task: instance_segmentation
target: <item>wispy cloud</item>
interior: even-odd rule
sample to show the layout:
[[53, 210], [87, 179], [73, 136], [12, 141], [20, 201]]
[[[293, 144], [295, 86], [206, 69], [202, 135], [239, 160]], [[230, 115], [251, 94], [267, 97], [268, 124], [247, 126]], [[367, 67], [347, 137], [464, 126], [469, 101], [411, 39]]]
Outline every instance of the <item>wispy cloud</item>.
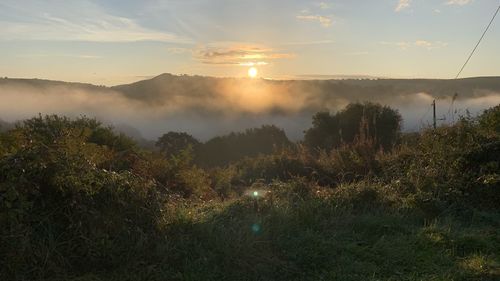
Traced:
[[204, 64], [221, 65], [239, 65], [243, 66], [258, 65], [266, 65], [272, 60], [293, 58], [294, 54], [279, 52], [267, 47], [251, 44], [223, 44], [219, 43], [200, 47], [193, 51], [193, 57], [197, 60]]
[[300, 20], [311, 21], [318, 21], [321, 25], [325, 27], [329, 27], [332, 25], [333, 21], [329, 16], [314, 15], [304, 14], [300, 14], [302, 15], [297, 15], [296, 18]]
[[16, 57], [23, 58], [46, 58], [53, 57], [68, 58], [87, 59], [99, 59], [103, 58], [102, 56], [87, 54], [39, 54], [36, 53], [32, 54], [22, 54], [16, 55]]
[[473, 0], [448, 0], [446, 3], [446, 5], [457, 5], [461, 6], [466, 5], [473, 2]]
[[425, 40], [417, 40], [413, 42], [409, 41], [391, 42], [383, 41], [379, 44], [396, 46], [402, 50], [406, 50], [412, 47], [424, 48], [430, 50], [442, 48], [447, 46], [449, 44], [448, 43], [440, 41], [435, 41], [433, 42]]
[[369, 55], [369, 52], [367, 51], [357, 51], [355, 52], [351, 52], [345, 53], [345, 55], [352, 56], [360, 56]]
[[313, 41], [305, 41], [287, 42], [279, 44], [281, 45], [288, 45], [292, 46], [297, 45], [314, 45], [331, 44], [335, 42], [332, 40], [315, 40]]
[[325, 2], [320, 2], [316, 4], [320, 9], [326, 10], [331, 8], [333, 6], [329, 3]]
[[171, 53], [172, 54], [183, 54], [187, 53], [192, 52], [192, 49], [188, 48], [178, 47], [169, 47], [168, 49], [167, 47], [167, 52]]
[[407, 8], [411, 5], [411, 0], [399, 0], [397, 6], [395, 7], [395, 11], [398, 12], [399, 12]]
[[[82, 1], [75, 4], [72, 2], [69, 4], [63, 2], [56, 5], [47, 4], [42, 6], [41, 3], [31, 1], [33, 5], [27, 6], [31, 9], [23, 9], [22, 17], [8, 18], [0, 20], [0, 40], [34, 40], [69, 41], [114, 42], [155, 41], [162, 42], [191, 43], [191, 40], [173, 33], [161, 30], [156, 30], [145, 27], [140, 24], [135, 20], [130, 18], [109, 14], [93, 3], [88, 1]], [[8, 13], [10, 9], [20, 14], [16, 9], [15, 5], [11, 5], [8, 0], [2, 7], [4, 13]]]
[[423, 40], [416, 40], [414, 43], [415, 46], [425, 48], [429, 50], [441, 48], [445, 47], [449, 44], [441, 41], [434, 41], [434, 42]]

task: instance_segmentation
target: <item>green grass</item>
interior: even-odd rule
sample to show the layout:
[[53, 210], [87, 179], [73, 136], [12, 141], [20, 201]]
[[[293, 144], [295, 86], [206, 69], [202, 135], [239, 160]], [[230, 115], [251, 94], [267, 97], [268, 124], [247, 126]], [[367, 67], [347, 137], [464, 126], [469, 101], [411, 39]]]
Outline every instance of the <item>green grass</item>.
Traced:
[[226, 203], [206, 203], [169, 212], [169, 220], [165, 222], [163, 235], [147, 258], [138, 262], [135, 258], [122, 268], [83, 276], [74, 280], [500, 280], [500, 214], [479, 212], [471, 210], [465, 214], [446, 214], [429, 221], [412, 209], [395, 209], [382, 202], [374, 202], [370, 209], [359, 210], [356, 206], [339, 204], [339, 195], [317, 196], [313, 194], [300, 198], [294, 191], [277, 193], [271, 198], [260, 198], [257, 206], [253, 198], [242, 198]]

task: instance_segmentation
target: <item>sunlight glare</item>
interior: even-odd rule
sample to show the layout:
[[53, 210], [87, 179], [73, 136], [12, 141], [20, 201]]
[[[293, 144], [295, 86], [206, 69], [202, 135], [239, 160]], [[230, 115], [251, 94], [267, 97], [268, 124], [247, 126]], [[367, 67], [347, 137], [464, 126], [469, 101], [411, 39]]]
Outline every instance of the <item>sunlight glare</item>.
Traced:
[[252, 78], [253, 78], [257, 77], [258, 72], [257, 68], [253, 67], [249, 68], [248, 72], [248, 76]]

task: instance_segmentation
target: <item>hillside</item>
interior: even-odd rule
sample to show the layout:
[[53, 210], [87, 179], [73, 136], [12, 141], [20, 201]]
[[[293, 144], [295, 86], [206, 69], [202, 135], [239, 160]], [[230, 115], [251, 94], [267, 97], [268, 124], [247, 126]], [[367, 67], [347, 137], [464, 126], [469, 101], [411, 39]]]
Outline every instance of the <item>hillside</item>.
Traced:
[[[500, 77], [475, 77], [454, 80], [434, 79], [357, 79], [327, 80], [260, 80], [271, 87], [284, 87], [291, 93], [298, 91], [306, 93], [316, 93], [326, 99], [332, 96], [349, 99], [355, 98], [360, 100], [377, 99], [383, 99], [401, 95], [407, 95], [424, 92], [438, 98], [450, 97], [457, 93], [459, 94], [458, 98], [468, 98], [489, 93], [500, 93]], [[130, 84], [116, 86], [111, 88], [119, 91], [131, 98], [154, 102], [162, 101], [175, 96], [188, 96], [193, 97], [214, 96], [224, 83], [243, 83], [248, 82], [248, 78], [219, 78], [196, 76], [179, 76], [168, 74], [163, 74], [148, 80], [145, 80]]]
[[[437, 98], [442, 98], [452, 96], [458, 92], [458, 99], [472, 97], [489, 93], [500, 93], [500, 77], [472, 77], [454, 80], [438, 79], [343, 79], [317, 80], [259, 80], [271, 86], [286, 86], [291, 93], [300, 90], [306, 92], [315, 92], [325, 96], [336, 96], [344, 98], [350, 98], [354, 97], [361, 100], [370, 99], [374, 97], [383, 98], [398, 95], [405, 95], [423, 92], [428, 93]], [[87, 83], [81, 83], [35, 79], [0, 78], [0, 87], [11, 86], [29, 86], [43, 91], [55, 86], [63, 86], [72, 89], [83, 89], [91, 91], [114, 90], [122, 93], [127, 97], [148, 102], [164, 101], [168, 98], [176, 96], [182, 96], [194, 98], [213, 95], [220, 90], [220, 86], [225, 83], [243, 83], [248, 82], [248, 78], [220, 78], [199, 76], [175, 75], [165, 73], [152, 78], [129, 84], [119, 85], [111, 87], [99, 86]]]
[[[442, 123], [448, 123], [459, 116], [469, 112], [474, 115], [492, 105], [500, 103], [500, 77], [481, 77], [452, 80], [412, 79], [282, 80], [273, 80], [238, 78], [224, 78], [163, 74], [154, 78], [124, 85], [105, 87], [88, 84], [30, 79], [0, 79], [0, 118], [10, 122], [31, 117], [40, 113], [57, 113], [75, 117], [81, 115], [96, 116], [101, 120], [119, 126], [124, 123], [137, 129], [144, 138], [155, 139], [169, 131], [189, 131], [196, 137], [204, 140], [232, 131], [272, 124], [284, 129], [287, 135], [294, 140], [302, 139], [304, 130], [310, 125], [312, 114], [319, 111], [337, 111], [349, 103], [360, 101], [370, 101], [388, 105], [398, 109], [405, 119], [404, 131], [415, 131], [430, 124], [432, 116], [428, 112], [433, 99], [438, 99], [438, 115]], [[458, 98], [451, 102], [456, 92]], [[14, 108], [7, 104], [17, 104]]]

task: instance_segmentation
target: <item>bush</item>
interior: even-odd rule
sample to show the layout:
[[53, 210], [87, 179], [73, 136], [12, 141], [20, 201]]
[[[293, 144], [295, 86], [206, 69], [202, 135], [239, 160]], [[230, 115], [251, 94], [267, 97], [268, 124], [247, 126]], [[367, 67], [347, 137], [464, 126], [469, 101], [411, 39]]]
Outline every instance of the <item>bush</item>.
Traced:
[[236, 167], [231, 165], [231, 166], [224, 168], [216, 168], [211, 171], [210, 175], [213, 188], [217, 193], [220, 198], [225, 199], [232, 197], [237, 194], [237, 187], [238, 189], [237, 183], [235, 183], [237, 176], [237, 171]]
[[337, 182], [350, 182], [362, 180], [366, 177], [375, 175], [379, 170], [379, 164], [377, 159], [377, 151], [371, 141], [358, 141], [349, 145], [345, 144], [338, 148], [333, 150], [329, 154], [324, 151], [321, 152], [318, 160], [321, 166], [331, 174], [336, 175]]
[[116, 163], [114, 156], [118, 146], [90, 143], [94, 132], [99, 131], [99, 125], [86, 119], [71, 120], [54, 116], [34, 118], [17, 127], [12, 133], [17, 139], [17, 147], [0, 159], [0, 241], [1, 262], [4, 267], [2, 274], [7, 274], [6, 279], [41, 279], [48, 275], [53, 276], [69, 271], [80, 272], [100, 270], [110, 267], [117, 267], [126, 263], [131, 256], [144, 254], [144, 248], [156, 234], [156, 224], [161, 215], [162, 196], [158, 195], [155, 184], [127, 171], [112, 171], [102, 168], [103, 163]]
[[472, 205], [478, 207], [495, 207], [500, 197], [500, 191], [497, 187], [499, 176], [498, 171], [500, 155], [499, 140], [494, 134], [486, 133], [471, 119], [464, 118], [454, 125], [441, 127], [435, 130], [430, 129], [423, 132], [416, 147], [404, 145], [392, 153], [381, 157], [381, 178], [387, 182], [399, 181], [405, 183], [405, 190], [416, 193], [433, 200], [456, 204]]
[[239, 162], [235, 165], [238, 170], [238, 179], [245, 184], [250, 184], [257, 181], [262, 181], [269, 183], [275, 180], [287, 181], [296, 177], [305, 177], [313, 181], [316, 180], [324, 180], [326, 185], [325, 178], [329, 178], [320, 168], [315, 161], [303, 158], [291, 151], [282, 151], [281, 153], [277, 153], [270, 155], [262, 155], [258, 157], [245, 159]]

